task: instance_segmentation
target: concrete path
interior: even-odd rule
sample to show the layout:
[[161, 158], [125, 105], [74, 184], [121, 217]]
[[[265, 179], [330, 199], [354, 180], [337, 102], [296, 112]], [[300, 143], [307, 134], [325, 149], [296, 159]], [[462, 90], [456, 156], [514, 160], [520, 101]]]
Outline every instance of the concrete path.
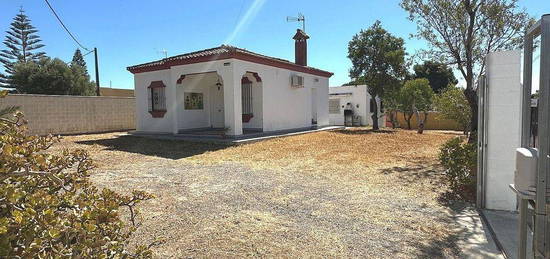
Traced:
[[458, 230], [461, 234], [458, 237], [457, 245], [459, 246], [465, 258], [505, 258], [497, 247], [489, 231], [488, 227], [483, 222], [478, 212], [475, 209], [469, 208], [463, 210], [456, 215], [455, 219], [459, 226]]
[[[507, 258], [513, 259], [518, 258], [518, 239], [519, 235], [518, 230], [518, 223], [519, 217], [518, 213], [505, 211], [484, 210], [483, 212], [488, 221], [495, 233], [496, 237], [502, 246]], [[532, 236], [528, 234], [527, 246], [528, 248], [532, 247]], [[531, 249], [527, 249], [527, 258], [533, 258], [532, 251]]]

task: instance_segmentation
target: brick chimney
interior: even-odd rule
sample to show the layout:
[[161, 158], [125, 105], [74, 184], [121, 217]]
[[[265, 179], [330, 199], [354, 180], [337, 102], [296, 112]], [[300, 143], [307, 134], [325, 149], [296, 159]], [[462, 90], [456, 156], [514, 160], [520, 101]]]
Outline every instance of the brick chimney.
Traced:
[[300, 29], [297, 29], [297, 31], [293, 38], [295, 41], [295, 64], [303, 66], [307, 66], [307, 39], [309, 39], [309, 37], [305, 32]]

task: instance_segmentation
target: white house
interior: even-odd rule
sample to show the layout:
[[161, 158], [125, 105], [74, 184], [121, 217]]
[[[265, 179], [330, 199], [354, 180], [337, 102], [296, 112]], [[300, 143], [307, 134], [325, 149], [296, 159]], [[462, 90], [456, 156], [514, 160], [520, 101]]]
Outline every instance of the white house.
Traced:
[[[329, 120], [331, 125], [345, 125], [345, 116], [346, 110], [350, 110], [354, 118], [355, 116], [355, 125], [359, 125], [363, 126], [372, 125], [372, 111], [374, 110], [373, 99], [367, 91], [366, 85], [351, 85], [347, 86], [329, 87]], [[378, 123], [380, 127], [384, 127], [385, 118], [381, 104], [380, 98], [376, 97], [376, 102], [378, 110]]]
[[218, 47], [166, 58], [161, 60], [128, 67], [127, 69], [134, 74], [137, 111], [136, 128], [138, 132], [159, 133], [170, 133], [175, 134], [189, 130], [212, 129], [225, 129], [228, 135], [242, 135], [246, 130], [268, 132], [286, 130], [296, 130], [329, 125], [328, 108], [329, 79], [332, 73], [307, 66], [307, 35], [299, 29], [294, 36], [295, 44], [295, 62], [262, 55], [243, 49], [225, 45]]

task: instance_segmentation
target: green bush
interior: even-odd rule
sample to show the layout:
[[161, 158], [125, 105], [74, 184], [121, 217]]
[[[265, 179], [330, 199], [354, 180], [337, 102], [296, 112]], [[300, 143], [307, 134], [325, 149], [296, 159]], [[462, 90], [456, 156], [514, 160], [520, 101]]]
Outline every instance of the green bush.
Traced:
[[[87, 153], [81, 150], [71, 151], [65, 150], [57, 156], [46, 152], [59, 138], [49, 136], [45, 137], [29, 136], [25, 133], [23, 115], [11, 108], [0, 110], [0, 258], [50, 258], [69, 257], [74, 258], [151, 257], [151, 252], [147, 246], [140, 246], [130, 252], [126, 249], [129, 238], [135, 228], [135, 224], [127, 225], [121, 220], [121, 208], [127, 209], [130, 220], [133, 224], [137, 213], [135, 206], [141, 201], [153, 198], [150, 194], [140, 191], [135, 191], [129, 196], [120, 195], [108, 189], [99, 189], [93, 186], [89, 179], [89, 171], [94, 167]], [[6, 94], [1, 92], [0, 98]]]
[[445, 179], [452, 192], [461, 198], [471, 201], [475, 200], [476, 187], [477, 159], [477, 149], [475, 143], [466, 143], [463, 138], [456, 137], [446, 142], [440, 149], [439, 160], [442, 165], [445, 169]]

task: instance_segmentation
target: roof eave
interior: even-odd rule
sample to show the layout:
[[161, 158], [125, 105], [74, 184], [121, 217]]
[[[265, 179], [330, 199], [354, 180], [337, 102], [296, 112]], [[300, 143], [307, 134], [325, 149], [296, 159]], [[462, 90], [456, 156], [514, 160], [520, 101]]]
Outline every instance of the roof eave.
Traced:
[[128, 67], [127, 70], [133, 74], [164, 70], [169, 69], [173, 66], [190, 64], [221, 60], [233, 58], [245, 61], [286, 69], [329, 78], [334, 74], [334, 73], [313, 68], [285, 62], [273, 59], [266, 58], [242, 52], [234, 52], [230, 52], [213, 55], [196, 57], [184, 59], [170, 58]]

